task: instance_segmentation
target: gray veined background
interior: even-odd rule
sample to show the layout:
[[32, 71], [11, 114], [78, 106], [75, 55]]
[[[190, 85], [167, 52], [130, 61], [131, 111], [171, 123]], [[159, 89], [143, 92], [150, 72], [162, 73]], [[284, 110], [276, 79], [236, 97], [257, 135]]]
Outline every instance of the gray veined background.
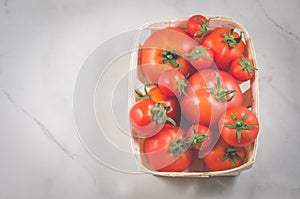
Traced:
[[[178, 1], [165, 0], [159, 1], [133, 1], [59, 0], [0, 0], [0, 177], [0, 198], [64, 198], [138, 198], [142, 196], [146, 198], [193, 198], [299, 198], [300, 194], [299, 168], [300, 158], [298, 150], [300, 143], [299, 127], [300, 109], [299, 79], [300, 29], [298, 25], [300, 2], [296, 0], [279, 1], [265, 0], [248, 1], [244, 0]], [[78, 138], [73, 117], [72, 98], [77, 76], [84, 61], [97, 45], [122, 32], [131, 31], [148, 22], [189, 16], [196, 13], [200, 13], [211, 16], [217, 15], [230, 17], [244, 25], [252, 37], [256, 51], [259, 70], [260, 90], [260, 111], [261, 127], [257, 158], [254, 168], [244, 172], [240, 176], [233, 178], [193, 179], [176, 179], [156, 177], [149, 175], [135, 175], [118, 172], [103, 166], [95, 161], [83, 148]]]

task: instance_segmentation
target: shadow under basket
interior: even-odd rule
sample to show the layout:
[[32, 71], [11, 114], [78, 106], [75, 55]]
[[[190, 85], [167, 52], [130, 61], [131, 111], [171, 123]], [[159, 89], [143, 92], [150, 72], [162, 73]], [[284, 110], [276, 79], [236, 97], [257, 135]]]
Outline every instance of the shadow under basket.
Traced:
[[[132, 138], [131, 141], [132, 145], [132, 149], [136, 156], [136, 160], [141, 167], [142, 172], [148, 173], [159, 176], [178, 177], [202, 177], [225, 176], [236, 176], [242, 171], [246, 170], [252, 167], [255, 161], [257, 149], [258, 136], [253, 143], [245, 147], [247, 154], [245, 161], [241, 166], [232, 169], [212, 172], [207, 169], [203, 161], [199, 158], [195, 158], [188, 169], [182, 172], [158, 172], [151, 169], [143, 152], [143, 147], [144, 139], [140, 138]], [[253, 60], [254, 67], [256, 64], [256, 59], [253, 44], [250, 36], [244, 27], [240, 24], [229, 18], [221, 17], [211, 17], [210, 24], [210, 28], [212, 29], [220, 27], [230, 29], [234, 28], [244, 32], [245, 51], [243, 55]], [[185, 30], [187, 18], [179, 18], [181, 19], [170, 20], [151, 23], [144, 25], [140, 28], [141, 30], [137, 35], [132, 49], [139, 49], [142, 45], [144, 40], [146, 39], [145, 32], [149, 35], [153, 32], [168, 27], [177, 27]], [[252, 79], [247, 82], [242, 84], [241, 86], [243, 93], [243, 105], [247, 107], [251, 110], [258, 116], [258, 104], [259, 106], [258, 97], [258, 73], [257, 70]], [[129, 81], [135, 81], [140, 83], [142, 86], [143, 78], [143, 74], [138, 70], [139, 58], [139, 50], [134, 50], [131, 55], [130, 66], [131, 71], [135, 71], [138, 73], [133, 73], [129, 79]], [[133, 86], [133, 82], [128, 83], [133, 87], [129, 89], [129, 96], [132, 96], [132, 92], [137, 83]], [[129, 99], [129, 109], [135, 103], [135, 99]]]

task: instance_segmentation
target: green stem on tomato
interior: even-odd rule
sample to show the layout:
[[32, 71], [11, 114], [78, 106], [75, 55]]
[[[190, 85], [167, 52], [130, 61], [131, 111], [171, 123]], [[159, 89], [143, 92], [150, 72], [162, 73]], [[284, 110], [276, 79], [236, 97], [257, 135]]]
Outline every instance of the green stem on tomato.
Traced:
[[234, 121], [234, 124], [230, 125], [225, 125], [224, 127], [232, 129], [235, 129], [237, 133], [238, 142], [240, 142], [242, 134], [243, 129], [244, 130], [258, 128], [258, 126], [254, 126], [245, 124], [245, 120], [248, 114], [248, 110], [242, 117], [240, 120], [236, 117], [237, 116], [232, 113], [232, 112], [230, 113]]
[[[171, 106], [166, 105], [166, 102], [164, 102], [160, 101], [159, 103], [158, 101], [152, 109], [152, 111], [153, 115], [152, 120], [157, 122], [159, 124], [165, 124], [167, 120], [168, 121], [173, 125], [176, 126], [176, 122], [171, 118], [167, 116], [167, 113], [173, 110]], [[164, 104], [164, 106], [161, 105]]]
[[175, 49], [174, 49], [170, 51], [168, 50], [164, 50], [161, 54], [163, 58], [162, 61], [162, 63], [167, 64], [165, 63], [169, 63], [173, 66], [179, 69], [180, 69], [181, 65], [177, 63], [177, 60], [179, 57], [180, 56]]
[[208, 19], [206, 23], [200, 18], [197, 18], [197, 19], [200, 23], [202, 27], [201, 29], [196, 32], [195, 31], [194, 37], [198, 37], [196, 36], [201, 35], [200, 40], [200, 44], [201, 42], [205, 36], [210, 30], [209, 25], [209, 21], [210, 23], [211, 18]]
[[242, 161], [242, 159], [237, 153], [238, 149], [237, 147], [233, 147], [231, 146], [226, 149], [226, 154], [224, 158], [221, 160], [225, 160], [229, 159], [233, 162], [234, 166], [237, 166], [236, 159], [237, 159], [241, 161]]
[[147, 90], [146, 85], [144, 85], [144, 90], [145, 94], [143, 94], [137, 89], [133, 90], [135, 91], [135, 93], [139, 99], [140, 100], [149, 100], [150, 98], [150, 96]]
[[243, 31], [241, 31], [240, 36], [237, 38], [236, 39], [233, 35], [234, 31], [234, 29], [231, 29], [229, 33], [227, 34], [223, 33], [223, 41], [228, 44], [228, 46], [235, 49], [237, 53], [237, 50], [236, 45], [240, 43], [242, 40]]
[[202, 48], [198, 46], [196, 46], [193, 50], [192, 52], [184, 54], [185, 57], [189, 60], [196, 60], [200, 58], [201, 57], [205, 58], [206, 59], [211, 60], [211, 57], [210, 57], [204, 52], [209, 49], [207, 48]]
[[184, 78], [180, 80], [178, 80], [177, 85], [177, 90], [178, 90], [180, 95], [184, 94], [184, 95], [188, 96], [188, 95], [185, 90], [189, 83], [189, 82]]
[[[226, 90], [222, 88], [221, 80], [220, 76], [218, 72], [214, 73], [216, 74], [217, 82], [216, 88], [204, 88], [209, 91], [214, 95], [216, 99], [224, 102], [230, 102], [235, 96], [236, 90]], [[228, 99], [227, 96], [230, 95], [232, 96], [229, 97]], [[234, 94], [232, 95], [231, 94]]]
[[187, 142], [191, 143], [189, 145], [189, 149], [190, 149], [194, 146], [196, 145], [197, 146], [200, 148], [201, 148], [201, 144], [204, 140], [208, 139], [208, 134], [203, 134], [199, 135], [196, 130], [197, 129], [193, 128], [193, 135], [191, 136], [189, 136], [186, 138], [190, 141]]
[[258, 69], [254, 67], [251, 60], [247, 61], [245, 57], [242, 57], [240, 61], [239, 60], [239, 64], [243, 67], [242, 68], [243, 71], [247, 71], [251, 77], [253, 74], [253, 70], [258, 70]]

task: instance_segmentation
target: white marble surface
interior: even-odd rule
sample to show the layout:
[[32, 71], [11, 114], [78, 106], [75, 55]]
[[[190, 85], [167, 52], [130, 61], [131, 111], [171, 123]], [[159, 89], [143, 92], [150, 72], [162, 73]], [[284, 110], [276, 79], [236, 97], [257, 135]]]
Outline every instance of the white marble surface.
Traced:
[[[300, 2], [296, 0], [278, 1], [269, 0], [243, 1], [234, 0], [184, 1], [137, 1], [65, 0], [0, 0], [0, 179], [0, 198], [36, 198], [71, 199], [89, 198], [168, 198], [263, 198], [300, 198], [300, 157], [299, 152], [300, 140], [299, 127], [300, 109], [299, 78], [300, 30], [299, 26], [300, 12]], [[146, 22], [188, 16], [198, 13], [212, 16], [217, 15], [233, 18], [245, 26], [253, 38], [260, 72], [260, 105], [261, 127], [257, 159], [254, 167], [234, 178], [190, 179], [176, 179], [156, 177], [149, 175], [136, 175], [117, 172], [99, 164], [84, 150], [77, 135], [73, 118], [72, 99], [75, 82], [83, 62], [97, 45], [120, 32], [134, 30]]]

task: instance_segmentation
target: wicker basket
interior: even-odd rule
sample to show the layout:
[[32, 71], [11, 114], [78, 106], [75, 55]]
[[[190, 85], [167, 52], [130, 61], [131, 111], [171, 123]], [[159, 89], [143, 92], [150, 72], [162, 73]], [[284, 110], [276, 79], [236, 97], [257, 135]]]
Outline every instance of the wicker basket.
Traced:
[[[229, 170], [213, 172], [208, 171], [205, 167], [204, 163], [200, 160], [194, 160], [190, 167], [186, 171], [182, 172], [159, 172], [151, 170], [143, 153], [143, 144], [144, 140], [140, 138], [132, 138], [132, 149], [136, 156], [136, 160], [142, 167], [143, 172], [148, 173], [155, 175], [161, 176], [176, 177], [201, 177], [224, 176], [234, 176], [238, 175], [241, 171], [246, 170], [252, 167], [255, 161], [256, 154], [257, 148], [257, 143], [258, 139], [253, 143], [246, 147], [247, 155], [246, 159], [244, 164], [238, 167]], [[241, 25], [233, 20], [229, 18], [221, 17], [211, 17], [210, 26], [211, 29], [219, 27], [229, 28], [229, 29], [233, 28], [238, 29], [244, 32], [244, 41], [246, 45], [244, 55], [248, 57], [253, 60], [255, 67], [256, 65], [256, 60], [255, 53], [252, 41], [250, 36], [245, 28]], [[254, 76], [244, 87], [243, 98], [244, 96], [244, 106], [249, 107], [258, 117], [258, 73], [256, 72]], [[177, 27], [185, 30], [187, 18], [179, 18], [181, 19], [170, 20], [158, 22], [150, 23], [143, 26], [141, 28], [142, 31], [148, 31], [150, 35], [151, 32], [168, 27]], [[131, 71], [138, 71], [138, 75], [134, 74], [133, 73], [129, 81], [137, 81], [137, 79], [143, 82], [143, 76], [140, 71], [136, 70], [139, 63], [138, 61], [139, 59], [138, 51], [134, 51], [131, 56]], [[138, 33], [134, 44], [133, 49], [139, 49], [142, 44], [143, 40], [143, 35]], [[132, 107], [134, 100], [129, 100], [129, 107]], [[134, 91], [130, 87], [129, 92]]]

